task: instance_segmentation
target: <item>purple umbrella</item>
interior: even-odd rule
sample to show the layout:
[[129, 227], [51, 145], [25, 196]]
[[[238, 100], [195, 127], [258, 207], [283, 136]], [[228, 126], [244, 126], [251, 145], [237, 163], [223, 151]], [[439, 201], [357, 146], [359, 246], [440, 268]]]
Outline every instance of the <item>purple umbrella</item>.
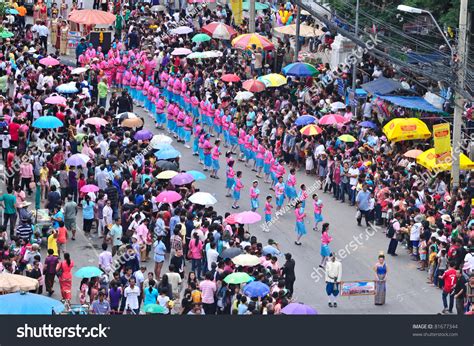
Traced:
[[305, 305], [301, 303], [290, 303], [281, 310], [282, 314], [289, 315], [315, 315], [318, 313], [312, 307]]
[[136, 132], [134, 136], [134, 139], [137, 140], [149, 140], [153, 137], [153, 133], [147, 130], [139, 130], [141, 131]]
[[185, 173], [179, 173], [171, 179], [171, 183], [176, 186], [185, 185], [190, 183], [194, 181], [195, 180], [193, 176], [191, 174]]

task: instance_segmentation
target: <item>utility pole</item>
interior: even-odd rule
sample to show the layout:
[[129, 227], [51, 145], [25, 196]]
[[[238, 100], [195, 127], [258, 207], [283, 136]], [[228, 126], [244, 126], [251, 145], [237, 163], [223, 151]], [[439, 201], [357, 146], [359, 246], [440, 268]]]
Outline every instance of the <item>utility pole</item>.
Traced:
[[[460, 155], [462, 151], [462, 119], [464, 99], [459, 92], [456, 92], [454, 102], [453, 140], [452, 169], [451, 175], [452, 177], [452, 187], [459, 187], [460, 182], [459, 178], [460, 170]], [[456, 74], [456, 82], [457, 86], [456, 90], [464, 90], [465, 86], [465, 72], [466, 64], [465, 64], [467, 48], [467, 30], [468, 8], [468, 0], [461, 0], [460, 5], [459, 28], [459, 33], [457, 51], [458, 55], [457, 62], [455, 62]]]
[[298, 56], [300, 48], [300, 41], [299, 36], [300, 36], [301, 16], [301, 8], [298, 4], [297, 7], [296, 26], [296, 31], [294, 56], [294, 60], [295, 62], [298, 61]]
[[[357, 115], [356, 98], [356, 88], [357, 70], [357, 66], [359, 62], [357, 58], [354, 59], [352, 78], [352, 85], [351, 90], [355, 99], [351, 101], [351, 109], [354, 119]], [[357, 0], [356, 4], [356, 8], [355, 29], [355, 36], [358, 37], [359, 27], [359, 6], [360, 8], [359, 0]]]
[[249, 3], [249, 31], [250, 33], [254, 33], [255, 31], [255, 23], [256, 21], [255, 16], [256, 18], [255, 1], [257, 0], [250, 0]]

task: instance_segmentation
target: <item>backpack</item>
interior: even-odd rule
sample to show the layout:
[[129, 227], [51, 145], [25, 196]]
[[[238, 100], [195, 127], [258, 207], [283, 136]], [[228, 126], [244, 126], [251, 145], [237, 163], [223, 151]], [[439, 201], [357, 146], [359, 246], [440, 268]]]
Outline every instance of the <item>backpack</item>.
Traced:
[[393, 237], [395, 234], [395, 230], [393, 226], [393, 223], [395, 219], [391, 219], [388, 226], [386, 235], [388, 239], [389, 238], [393, 238]]

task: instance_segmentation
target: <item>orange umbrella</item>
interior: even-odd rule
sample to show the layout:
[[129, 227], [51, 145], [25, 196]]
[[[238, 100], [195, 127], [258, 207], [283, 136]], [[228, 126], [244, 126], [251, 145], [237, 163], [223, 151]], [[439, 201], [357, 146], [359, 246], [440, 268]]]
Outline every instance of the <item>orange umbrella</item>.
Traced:
[[122, 127], [133, 128], [135, 128], [143, 126], [143, 123], [142, 119], [138, 118], [128, 118], [130, 119], [125, 119], [121, 124]]
[[260, 92], [264, 90], [265, 90], [266, 87], [264, 83], [260, 81], [253, 79], [243, 82], [242, 87], [246, 90], [252, 92]]
[[408, 158], [411, 158], [416, 159], [417, 157], [423, 153], [423, 151], [418, 149], [413, 149], [404, 153], [404, 156]]
[[312, 124], [311, 124], [303, 127], [300, 131], [301, 134], [308, 136], [313, 136], [321, 134], [323, 131], [319, 126]]
[[75, 10], [71, 12], [68, 19], [73, 22], [86, 25], [108, 24], [112, 24], [116, 18], [114, 14], [108, 12], [97, 10], [86, 9], [82, 10]]

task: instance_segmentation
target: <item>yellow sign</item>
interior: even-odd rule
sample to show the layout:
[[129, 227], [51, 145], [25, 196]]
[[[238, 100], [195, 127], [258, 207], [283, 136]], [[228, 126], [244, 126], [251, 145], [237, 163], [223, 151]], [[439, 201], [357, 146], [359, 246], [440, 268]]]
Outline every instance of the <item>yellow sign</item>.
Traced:
[[436, 164], [441, 164], [451, 160], [451, 154], [450, 131], [450, 126], [447, 122], [442, 124], [438, 124], [433, 126], [434, 145], [435, 151]]
[[242, 21], [243, 7], [243, 1], [241, 0], [230, 0], [231, 7], [234, 19], [235, 26], [236, 25], [241, 25]]

